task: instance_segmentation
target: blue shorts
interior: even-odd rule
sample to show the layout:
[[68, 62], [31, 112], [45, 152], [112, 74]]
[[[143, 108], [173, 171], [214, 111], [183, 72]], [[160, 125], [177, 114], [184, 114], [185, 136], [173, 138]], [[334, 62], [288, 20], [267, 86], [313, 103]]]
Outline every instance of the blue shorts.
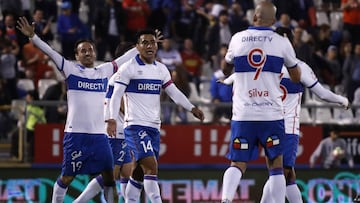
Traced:
[[124, 139], [118, 139], [110, 138], [109, 140], [112, 150], [115, 165], [117, 165], [121, 166], [124, 164], [132, 162], [132, 156], [131, 154], [128, 146]]
[[127, 143], [130, 149], [134, 154], [135, 160], [137, 161], [143, 158], [151, 156], [155, 156], [157, 160], [159, 156], [160, 138], [160, 133], [158, 129], [150, 127], [145, 126], [133, 125], [132, 125], [125, 128], [124, 131], [126, 143]]
[[293, 134], [285, 134], [283, 141], [283, 166], [292, 167], [296, 166], [295, 165], [296, 156], [299, 142], [299, 135]]
[[64, 132], [63, 148], [64, 156], [62, 167], [62, 175], [70, 176], [74, 176], [80, 174], [98, 174], [106, 170], [113, 170], [113, 157], [108, 137], [104, 134], [92, 134], [74, 133], [70, 133]]
[[280, 155], [282, 155], [282, 140], [285, 133], [283, 120], [278, 120], [276, 121], [231, 121], [231, 137], [229, 149], [229, 152], [226, 157], [231, 161], [240, 162], [246, 162], [257, 159], [259, 151], [258, 146], [259, 144], [264, 148], [266, 156], [271, 160]]

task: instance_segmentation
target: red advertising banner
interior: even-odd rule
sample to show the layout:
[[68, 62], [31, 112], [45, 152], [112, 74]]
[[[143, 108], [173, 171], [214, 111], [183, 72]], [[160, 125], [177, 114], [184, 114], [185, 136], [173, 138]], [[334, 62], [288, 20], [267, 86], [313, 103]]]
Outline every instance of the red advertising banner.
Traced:
[[[160, 160], [160, 164], [227, 164], [230, 162], [224, 157], [228, 151], [230, 137], [230, 126], [204, 125], [177, 125], [171, 126], [162, 126], [161, 133]], [[36, 126], [35, 133], [35, 146], [34, 163], [61, 163], [63, 155], [62, 146], [64, 124], [42, 124]], [[297, 164], [309, 164], [309, 158], [323, 137], [323, 131], [321, 126], [303, 125], [301, 128], [301, 135], [298, 153]], [[261, 150], [259, 159], [250, 163], [265, 164], [264, 152]]]
[[[160, 163], [165, 164], [226, 164], [230, 162], [224, 157], [228, 151], [230, 138], [230, 126], [200, 125], [186, 125], [182, 126], [176, 125], [178, 126], [163, 126], [161, 132]], [[308, 164], [310, 156], [322, 139], [323, 134], [321, 126], [302, 125], [301, 130], [300, 141], [298, 150], [297, 161], [298, 164]], [[261, 148], [260, 156], [258, 160], [251, 162], [252, 163], [259, 163], [264, 164], [265, 162], [264, 156], [265, 156], [264, 152]]]

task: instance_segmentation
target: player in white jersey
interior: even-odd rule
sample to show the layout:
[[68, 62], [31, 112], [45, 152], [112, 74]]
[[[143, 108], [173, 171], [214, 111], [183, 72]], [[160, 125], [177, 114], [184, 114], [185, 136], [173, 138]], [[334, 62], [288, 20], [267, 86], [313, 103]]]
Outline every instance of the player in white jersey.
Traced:
[[[104, 194], [108, 202], [114, 202], [114, 197], [115, 182], [113, 175], [113, 158], [109, 142], [104, 128], [103, 105], [107, 84], [109, 79], [117, 69], [111, 62], [94, 67], [94, 63], [96, 56], [93, 44], [87, 40], [77, 42], [75, 48], [75, 56], [78, 64], [67, 60], [40, 39], [34, 32], [34, 28], [35, 24], [30, 25], [25, 17], [21, 17], [17, 23], [17, 28], [54, 61], [58, 70], [62, 72], [66, 80], [67, 86], [68, 111], [64, 134], [64, 139], [63, 143], [64, 151], [64, 157], [61, 176], [59, 177], [54, 185], [52, 202], [63, 202], [67, 189], [76, 175], [81, 174], [94, 174], [101, 173], [104, 179]], [[114, 63], [122, 64], [127, 55], [116, 59]], [[134, 49], [129, 52], [137, 52]]]
[[[112, 150], [114, 158], [114, 176], [115, 180], [120, 180], [120, 184], [121, 194], [124, 198], [125, 189], [132, 171], [132, 157], [128, 146], [125, 141], [125, 137], [123, 133], [123, 105], [121, 105], [121, 109], [117, 118], [116, 117], [117, 125], [117, 132], [114, 137], [108, 136]], [[103, 188], [103, 179], [101, 175], [100, 175], [92, 179], [84, 190], [72, 203], [78, 203], [87, 202], [97, 195]], [[104, 118], [106, 122], [109, 117], [109, 101], [113, 92], [115, 76], [115, 73], [109, 80], [104, 105]], [[129, 43], [122, 43], [116, 48], [115, 56], [119, 57], [129, 50], [133, 45]], [[134, 52], [133, 55], [128, 55], [128, 59], [135, 57], [138, 52]], [[113, 65], [117, 65], [116, 63]]]
[[245, 171], [247, 166], [247, 162], [258, 158], [258, 144], [262, 145], [269, 160], [267, 166], [269, 171], [270, 197], [273, 201], [278, 203], [285, 202], [285, 178], [283, 174], [282, 151], [282, 140], [285, 133], [284, 125], [283, 104], [281, 99], [282, 93], [279, 87], [281, 70], [283, 65], [287, 66], [292, 80], [298, 82], [300, 78], [300, 72], [297, 66], [298, 60], [289, 53], [294, 52], [292, 47], [288, 40], [274, 32], [271, 27], [276, 20], [275, 16], [276, 10], [275, 6], [269, 2], [262, 1], [257, 6], [254, 13], [253, 27], [235, 34], [231, 39], [225, 59], [231, 68], [234, 66], [234, 72], [231, 78], [233, 79], [233, 114], [231, 124], [231, 137], [228, 156], [227, 157], [231, 162], [230, 166], [225, 172], [223, 177], [222, 202], [231, 202], [238, 187], [242, 176]]
[[[302, 95], [304, 91], [304, 88], [309, 88], [311, 92], [318, 96], [321, 99], [328, 102], [338, 104], [347, 109], [349, 108], [349, 103], [348, 99], [340, 95], [335, 94], [321, 85], [311, 68], [303, 61], [299, 61], [298, 66], [301, 71], [300, 83], [295, 83], [291, 81], [287, 70], [283, 68], [281, 80], [281, 88], [283, 91], [283, 97], [285, 117], [285, 135], [283, 145], [283, 156], [284, 174], [286, 178], [286, 197], [290, 203], [303, 203], [300, 191], [296, 184], [295, 161], [299, 142], [300, 126], [300, 116]], [[269, 185], [266, 183], [264, 187], [261, 203], [265, 203], [269, 202]], [[290, 41], [292, 39], [290, 30], [284, 29], [277, 29], [277, 32], [281, 35], [286, 34]]]
[[[140, 165], [144, 173], [144, 179], [143, 183], [145, 192], [152, 203], [157, 203], [162, 202], [159, 187], [157, 180], [158, 168], [157, 160], [159, 155], [160, 139], [160, 127], [161, 123], [160, 116], [160, 94], [161, 88], [177, 103], [193, 113], [193, 115], [201, 120], [205, 119], [204, 118], [203, 112], [189, 102], [185, 95], [172, 83], [170, 74], [165, 65], [159, 62], [155, 61], [156, 52], [158, 47], [156, 41], [155, 32], [148, 30], [143, 30], [138, 33], [136, 39], [136, 48], [140, 51], [138, 55], [121, 66], [117, 75], [113, 95], [110, 101], [110, 118], [108, 121], [108, 134], [113, 136], [116, 132], [116, 123], [115, 119], [118, 115], [120, 104], [120, 99], [124, 96], [125, 115], [124, 120], [124, 132], [126, 141], [135, 155], [136, 164]], [[131, 178], [126, 189], [126, 202], [138, 202], [137, 192], [133, 192], [139, 190], [139, 183]]]

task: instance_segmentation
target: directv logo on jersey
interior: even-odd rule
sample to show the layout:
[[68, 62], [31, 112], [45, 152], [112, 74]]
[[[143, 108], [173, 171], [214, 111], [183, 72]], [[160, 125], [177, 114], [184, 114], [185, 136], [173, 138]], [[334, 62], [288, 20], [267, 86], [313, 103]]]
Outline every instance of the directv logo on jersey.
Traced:
[[161, 84], [144, 83], [139, 83], [138, 86], [138, 90], [149, 91], [160, 91], [161, 87]]
[[266, 41], [270, 42], [272, 41], [272, 37], [266, 36], [245, 36], [243, 37], [242, 38], [242, 42], [266, 42]]
[[78, 81], [78, 88], [80, 89], [95, 90], [105, 90], [105, 85], [102, 83], [95, 83], [80, 81]]

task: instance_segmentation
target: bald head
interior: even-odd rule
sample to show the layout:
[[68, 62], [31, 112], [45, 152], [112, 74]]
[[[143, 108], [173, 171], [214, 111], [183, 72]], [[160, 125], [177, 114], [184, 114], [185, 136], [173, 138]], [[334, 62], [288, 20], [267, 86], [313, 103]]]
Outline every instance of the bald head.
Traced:
[[276, 8], [271, 2], [267, 1], [261, 1], [257, 6], [255, 10], [254, 17], [254, 25], [257, 26], [265, 26], [269, 27], [273, 25], [275, 23], [276, 19]]

